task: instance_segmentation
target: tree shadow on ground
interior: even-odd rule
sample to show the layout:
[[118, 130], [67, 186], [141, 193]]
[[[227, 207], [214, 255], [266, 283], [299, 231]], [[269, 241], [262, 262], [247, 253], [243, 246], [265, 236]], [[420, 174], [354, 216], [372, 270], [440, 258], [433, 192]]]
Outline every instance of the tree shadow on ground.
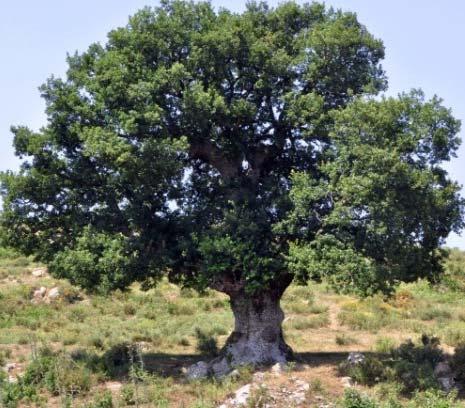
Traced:
[[[180, 354], [158, 353], [143, 353], [142, 356], [145, 371], [165, 377], [182, 378], [184, 377], [182, 370], [199, 361], [207, 361], [213, 358], [212, 356], [193, 354]], [[299, 371], [299, 364], [305, 364], [312, 367], [323, 365], [330, 365], [336, 368], [343, 362], [347, 360], [349, 352], [307, 352], [305, 353], [295, 353], [294, 358], [296, 365], [294, 369]], [[361, 351], [365, 355], [379, 355], [376, 353]], [[270, 366], [261, 366], [256, 370], [270, 368]]]
[[[439, 362], [452, 362], [453, 356], [447, 355], [438, 348], [439, 342], [424, 335], [424, 343], [419, 345], [407, 342], [395, 349], [390, 353], [379, 353], [370, 351], [358, 350], [364, 357], [364, 362], [357, 366], [355, 371], [348, 360], [349, 352], [303, 352], [294, 354], [294, 363], [289, 366], [292, 371], [299, 371], [322, 366], [330, 367], [339, 376], [349, 376], [362, 385], [372, 386], [378, 382], [389, 381], [396, 381], [401, 385], [405, 395], [410, 395], [416, 391], [440, 386], [433, 370]], [[184, 369], [201, 360], [207, 361], [215, 357], [211, 355], [190, 354], [158, 353], [141, 351], [139, 347], [129, 344], [122, 344], [109, 349], [102, 355], [98, 357], [99, 363], [103, 364], [110, 377], [116, 379], [125, 379], [133, 367], [151, 374], [181, 382], [185, 380]], [[261, 365], [257, 370], [270, 368]], [[463, 399], [465, 395], [460, 391], [459, 398]]]
[[[112, 378], [116, 379], [126, 377], [132, 365], [142, 368], [146, 372], [167, 378], [169, 377], [180, 380], [184, 378], [183, 370], [193, 364], [200, 361], [209, 361], [215, 357], [211, 355], [191, 354], [179, 354], [160, 352], [138, 352], [133, 350], [130, 345], [117, 345], [108, 350], [98, 358], [105, 367]], [[343, 362], [347, 360], [349, 352], [307, 352], [303, 353], [295, 353], [294, 358], [295, 366], [291, 369], [296, 370], [303, 364], [313, 367], [324, 365], [334, 366], [336, 368]], [[360, 350], [366, 356], [379, 354]], [[256, 368], [257, 370], [270, 368], [270, 366], [264, 365]]]

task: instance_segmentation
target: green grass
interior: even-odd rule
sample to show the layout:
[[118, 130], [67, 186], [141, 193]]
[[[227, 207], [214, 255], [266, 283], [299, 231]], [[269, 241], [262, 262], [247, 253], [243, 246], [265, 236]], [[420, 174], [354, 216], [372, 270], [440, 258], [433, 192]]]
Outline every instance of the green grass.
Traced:
[[[213, 356], [224, 343], [233, 326], [233, 318], [227, 297], [214, 291], [199, 294], [189, 289], [181, 289], [163, 280], [157, 288], [143, 292], [136, 284], [128, 292], [116, 292], [110, 296], [87, 295], [65, 282], [49, 277], [35, 278], [30, 274], [35, 265], [30, 258], [21, 257], [11, 251], [0, 248], [0, 365], [10, 361], [24, 361], [25, 367], [33, 363], [38, 350], [46, 345], [53, 354], [53, 370], [42, 373], [45, 379], [34, 385], [8, 386], [8, 398], [43, 407], [53, 395], [61, 401], [71, 398], [76, 407], [132, 406], [135, 397], [139, 406], [170, 407], [216, 407], [233, 391], [250, 380], [250, 371], [242, 370], [240, 378], [221, 381], [206, 381], [191, 384], [182, 380], [180, 367], [189, 365], [203, 354]], [[407, 337], [417, 338], [423, 333], [438, 335], [444, 345], [457, 346], [465, 342], [465, 299], [461, 285], [465, 280], [465, 254], [453, 250], [448, 261], [446, 279], [436, 288], [425, 281], [401, 285], [391, 299], [376, 296], [363, 300], [333, 293], [323, 284], [310, 284], [306, 286], [290, 286], [281, 303], [286, 316], [283, 327], [287, 341], [298, 351], [331, 351], [360, 349], [380, 353], [389, 353]], [[420, 393], [407, 399], [396, 394], [398, 385], [395, 381], [380, 383], [370, 390], [373, 400], [383, 408], [390, 398], [397, 398], [403, 406], [420, 406], [414, 404], [447, 401], [440, 395]], [[48, 288], [59, 286], [64, 296], [60, 301], [48, 304], [32, 304], [31, 297], [33, 290], [41, 286]], [[144, 370], [127, 358], [124, 347], [136, 345], [144, 356]], [[108, 380], [124, 382], [122, 390], [110, 396], [103, 388]], [[332, 389], [312, 373], [312, 383], [322, 383], [321, 388]], [[54, 383], [51, 372], [59, 373], [59, 381]]]

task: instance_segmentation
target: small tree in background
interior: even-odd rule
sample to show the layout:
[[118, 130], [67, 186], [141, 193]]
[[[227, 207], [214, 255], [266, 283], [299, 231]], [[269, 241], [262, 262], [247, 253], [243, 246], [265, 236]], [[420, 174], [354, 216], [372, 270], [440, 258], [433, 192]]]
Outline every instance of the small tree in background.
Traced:
[[327, 279], [339, 290], [369, 294], [379, 291], [389, 292], [396, 283], [423, 277], [434, 280], [441, 271], [441, 245], [451, 230], [461, 229], [463, 204], [457, 183], [451, 182], [442, 166], [457, 151], [459, 124], [437, 98], [427, 102], [419, 91], [387, 99], [373, 97], [386, 88], [386, 79], [380, 64], [385, 52], [381, 41], [373, 37], [353, 14], [327, 9], [321, 4], [300, 5], [290, 2], [273, 9], [262, 3], [249, 3], [241, 15], [223, 9], [215, 13], [210, 4], [176, 1], [165, 1], [156, 9], [145, 8], [131, 17], [127, 26], [109, 32], [107, 45], [92, 44], [86, 53], [69, 56], [66, 80], [51, 78], [40, 88], [47, 105], [48, 124], [37, 133], [25, 127], [13, 127], [15, 152], [24, 159], [20, 173], [7, 172], [1, 177], [4, 208], [2, 215], [6, 243], [48, 264], [52, 274], [91, 290], [123, 289], [137, 281], [145, 288], [153, 287], [164, 275], [179, 285], [200, 289], [211, 288], [229, 294], [236, 325], [212, 371], [219, 373], [232, 364], [280, 362], [288, 360], [291, 351], [282, 337], [280, 299], [290, 282]]

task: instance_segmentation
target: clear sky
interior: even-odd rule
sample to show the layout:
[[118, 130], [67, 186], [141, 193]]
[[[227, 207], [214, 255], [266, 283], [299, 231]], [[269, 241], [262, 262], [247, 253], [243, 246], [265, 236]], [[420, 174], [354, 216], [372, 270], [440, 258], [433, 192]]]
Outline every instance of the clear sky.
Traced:
[[[45, 123], [44, 106], [37, 89], [49, 75], [63, 76], [66, 69], [65, 58], [67, 52], [84, 51], [90, 43], [99, 41], [104, 43], [108, 30], [125, 24], [128, 16], [141, 7], [156, 5], [157, 1], [141, 0], [84, 0], [74, 1], [52, 0], [18, 0], [2, 2], [0, 20], [0, 170], [17, 169], [18, 163], [11, 148], [12, 136], [9, 131], [10, 124], [23, 124], [37, 130]], [[357, 12], [360, 20], [375, 35], [384, 41], [386, 49], [386, 58], [383, 64], [389, 77], [390, 86], [388, 94], [393, 95], [411, 88], [422, 88], [428, 97], [437, 94], [443, 98], [447, 106], [451, 107], [455, 116], [464, 121], [461, 139], [465, 138], [465, 0], [332, 0], [326, 1], [327, 5]], [[454, 161], [447, 166], [453, 178], [465, 185], [465, 144]], [[235, 0], [212, 0], [213, 5], [239, 11], [244, 8], [245, 1]], [[461, 237], [453, 235], [448, 238], [448, 245], [465, 248], [465, 233]], [[270, 0], [269, 4], [276, 5], [278, 1]]]

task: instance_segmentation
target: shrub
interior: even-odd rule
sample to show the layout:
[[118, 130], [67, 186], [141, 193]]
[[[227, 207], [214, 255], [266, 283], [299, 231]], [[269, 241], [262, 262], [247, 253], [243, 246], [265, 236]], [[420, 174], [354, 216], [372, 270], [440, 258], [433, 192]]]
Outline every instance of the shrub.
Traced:
[[249, 398], [247, 401], [247, 408], [264, 408], [269, 407], [273, 400], [272, 396], [270, 394], [268, 389], [265, 386], [261, 385], [257, 388], [253, 389]]
[[177, 303], [171, 302], [167, 304], [168, 313], [171, 315], [177, 316], [182, 315], [191, 315], [192, 313], [192, 306], [189, 304]]
[[124, 405], [125, 406], [131, 406], [136, 405], [136, 400], [135, 395], [134, 386], [129, 384], [125, 384], [121, 389], [120, 394], [120, 398]]
[[354, 389], [349, 389], [345, 391], [344, 398], [342, 402], [342, 408], [377, 408], [380, 406], [376, 402], [367, 396], [362, 394]]
[[73, 322], [84, 322], [84, 321], [87, 316], [87, 311], [82, 308], [74, 308], [70, 310], [68, 314], [68, 318]]
[[365, 385], [372, 386], [378, 382], [386, 380], [386, 371], [384, 363], [380, 359], [373, 357], [368, 356], [361, 362], [356, 364], [352, 364], [348, 362], [345, 362], [339, 366], [339, 370], [341, 374], [350, 376], [352, 378], [358, 383]]
[[135, 315], [137, 310], [135, 306], [136, 305], [134, 305], [130, 303], [125, 303], [123, 306], [123, 311], [125, 315], [131, 316]]
[[417, 408], [455, 408], [455, 407], [459, 408], [461, 405], [455, 403], [456, 393], [449, 393], [443, 392], [439, 390], [428, 390], [424, 392], [417, 392], [414, 397], [413, 401], [411, 402], [410, 406]]
[[43, 350], [38, 357], [33, 360], [28, 366], [21, 380], [25, 386], [34, 386], [40, 388], [45, 388], [54, 395], [67, 394], [80, 394], [89, 391], [91, 384], [90, 372], [84, 367], [76, 363], [69, 357], [62, 354], [55, 354], [47, 350]]
[[122, 373], [127, 373], [129, 369], [130, 359], [130, 349], [131, 345], [128, 343], [120, 343], [113, 346], [103, 354], [102, 359], [104, 367], [107, 374], [112, 377]]
[[113, 408], [114, 406], [111, 392], [110, 391], [106, 391], [96, 396], [93, 402], [90, 403], [89, 408]]
[[94, 347], [98, 349], [103, 349], [104, 347], [104, 340], [97, 334], [92, 334], [87, 341], [88, 345]]
[[356, 381], [361, 384], [371, 386], [379, 382], [384, 381], [398, 382], [402, 387], [402, 392], [412, 392], [418, 390], [425, 390], [440, 387], [434, 375], [434, 368], [438, 362], [444, 358], [443, 353], [439, 347], [439, 339], [423, 335], [421, 339], [422, 344], [417, 346], [412, 341], [407, 341], [392, 351], [389, 357], [382, 359], [378, 357], [367, 356], [364, 361], [357, 364], [344, 363], [339, 367], [342, 374], [351, 376]]
[[194, 298], [196, 297], [196, 293], [194, 289], [190, 288], [183, 287], [185, 288], [181, 288], [180, 292], [180, 296], [183, 298]]
[[434, 375], [434, 368], [444, 357], [442, 350], [439, 347], [439, 339], [423, 335], [421, 339], [421, 345], [417, 346], [411, 341], [405, 342], [392, 352], [392, 357], [393, 361], [391, 375], [393, 380], [396, 380], [402, 383], [404, 392], [411, 392], [415, 390], [425, 390], [431, 388], [437, 388], [438, 384]]
[[203, 354], [212, 355], [210, 356], [215, 356], [219, 353], [217, 342], [215, 338], [211, 335], [210, 335], [198, 328], [196, 328], [195, 333], [197, 340], [197, 348], [196, 346], [197, 351]]
[[4, 381], [6, 382], [0, 382], [0, 406], [7, 408], [16, 408], [21, 401], [40, 402], [41, 398], [37, 395], [37, 391], [36, 387], [26, 385], [20, 381], [21, 382], [15, 383], [11, 383]]

